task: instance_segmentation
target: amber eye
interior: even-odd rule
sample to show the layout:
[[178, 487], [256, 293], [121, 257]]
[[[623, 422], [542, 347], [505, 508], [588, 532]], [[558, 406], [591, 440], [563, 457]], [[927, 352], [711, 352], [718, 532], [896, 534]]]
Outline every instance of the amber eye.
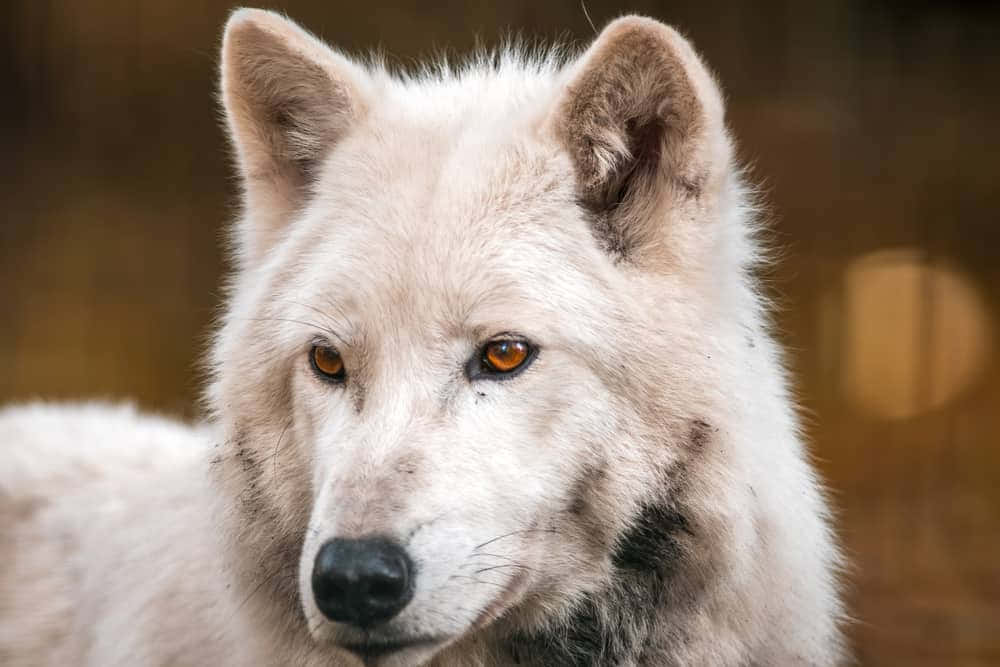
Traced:
[[485, 345], [482, 351], [480, 374], [485, 375], [503, 376], [512, 374], [526, 367], [533, 358], [535, 350], [530, 344], [521, 340], [505, 339], [491, 342]]
[[314, 371], [324, 379], [331, 381], [343, 381], [345, 373], [343, 361], [340, 354], [335, 348], [324, 345], [315, 345], [311, 348], [310, 355], [310, 360]]

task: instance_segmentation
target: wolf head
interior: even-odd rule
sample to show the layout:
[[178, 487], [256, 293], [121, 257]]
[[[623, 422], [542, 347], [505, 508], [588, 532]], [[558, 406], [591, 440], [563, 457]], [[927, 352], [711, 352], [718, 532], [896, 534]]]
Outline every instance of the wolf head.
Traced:
[[[408, 77], [351, 61], [279, 15], [243, 9], [232, 15], [224, 36], [221, 90], [246, 204], [233, 238], [236, 265], [229, 306], [211, 358], [215, 377], [208, 400], [229, 436], [218, 476], [237, 510], [235, 535], [248, 581], [270, 603], [300, 606], [302, 614], [283, 612], [333, 655], [344, 648], [377, 664], [411, 664], [470, 641], [540, 655], [553, 636], [563, 653], [618, 658], [644, 644], [665, 617], [695, 618], [722, 571], [752, 567], [752, 518], [742, 466], [749, 455], [720, 445], [719, 424], [745, 421], [733, 389], [747, 373], [739, 364], [761, 338], [757, 302], [746, 274], [755, 259], [717, 86], [688, 43], [673, 30], [651, 19], [631, 17], [613, 21], [584, 53], [567, 64], [554, 57], [532, 60], [510, 51], [454, 71], [445, 67]], [[781, 395], [780, 378], [761, 370], [758, 391]], [[777, 419], [792, 420], [780, 402]]]

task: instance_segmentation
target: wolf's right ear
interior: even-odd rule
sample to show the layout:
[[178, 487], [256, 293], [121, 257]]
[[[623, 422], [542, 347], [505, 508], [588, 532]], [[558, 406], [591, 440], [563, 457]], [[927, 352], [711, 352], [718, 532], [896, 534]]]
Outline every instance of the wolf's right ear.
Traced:
[[245, 215], [237, 232], [241, 261], [255, 261], [275, 243], [292, 214], [301, 205], [324, 157], [364, 111], [362, 88], [366, 80], [361, 69], [286, 18], [265, 10], [239, 9], [231, 15], [224, 32], [221, 63], [221, 92], [225, 114], [243, 183]]

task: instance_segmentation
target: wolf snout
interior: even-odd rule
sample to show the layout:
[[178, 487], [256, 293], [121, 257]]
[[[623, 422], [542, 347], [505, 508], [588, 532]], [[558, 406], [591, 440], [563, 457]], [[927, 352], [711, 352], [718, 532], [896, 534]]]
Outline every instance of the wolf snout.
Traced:
[[365, 629], [387, 621], [399, 613], [413, 597], [413, 563], [406, 551], [393, 541], [380, 537], [369, 537], [360, 539], [334, 538], [322, 545], [315, 558], [311, 581], [316, 606], [328, 619]]

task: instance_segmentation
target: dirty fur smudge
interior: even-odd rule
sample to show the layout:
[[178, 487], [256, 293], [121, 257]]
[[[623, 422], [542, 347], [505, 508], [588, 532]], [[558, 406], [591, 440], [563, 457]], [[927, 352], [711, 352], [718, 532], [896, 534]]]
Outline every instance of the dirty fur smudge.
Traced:
[[690, 522], [677, 506], [668, 502], [649, 502], [640, 508], [631, 526], [620, 535], [612, 553], [613, 579], [601, 590], [587, 594], [577, 603], [569, 616], [552, 627], [536, 633], [519, 633], [510, 638], [507, 649], [518, 664], [551, 665], [562, 667], [601, 667], [642, 662], [669, 584], [677, 577], [682, 577], [689, 567], [685, 543], [696, 537]]

